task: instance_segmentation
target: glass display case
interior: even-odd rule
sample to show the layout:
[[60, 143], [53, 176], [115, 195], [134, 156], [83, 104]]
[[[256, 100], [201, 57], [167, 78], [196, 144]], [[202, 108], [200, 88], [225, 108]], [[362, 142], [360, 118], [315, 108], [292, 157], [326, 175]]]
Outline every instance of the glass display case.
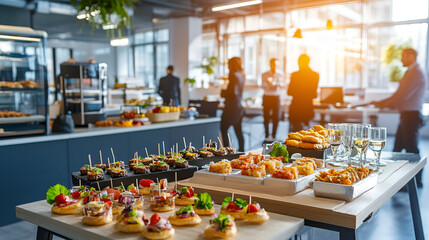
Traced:
[[47, 34], [42, 31], [37, 31], [30, 28], [8, 26], [0, 25], [0, 138], [7, 137], [34, 134], [48, 134], [49, 132], [47, 74], [45, 48]]

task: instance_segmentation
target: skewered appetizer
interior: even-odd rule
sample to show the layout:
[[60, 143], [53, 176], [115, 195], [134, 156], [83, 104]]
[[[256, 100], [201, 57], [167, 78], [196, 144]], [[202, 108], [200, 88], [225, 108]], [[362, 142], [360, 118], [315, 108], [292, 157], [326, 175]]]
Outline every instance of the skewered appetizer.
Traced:
[[162, 212], [166, 212], [171, 211], [175, 209], [175, 201], [174, 196], [171, 195], [171, 194], [163, 192], [162, 194], [161, 192], [161, 196], [153, 196], [152, 198], [152, 202], [150, 206], [150, 209], [153, 211]]
[[119, 196], [121, 192], [119, 189], [115, 188], [106, 187], [104, 190], [106, 191], [109, 196], [113, 197], [113, 200], [118, 200], [119, 198]]
[[266, 176], [266, 174], [265, 165], [262, 165], [251, 164], [243, 166], [242, 165], [241, 175], [243, 175], [255, 177], [262, 177]]
[[182, 187], [178, 189], [178, 190], [175, 201], [176, 205], [182, 206], [193, 205], [195, 200], [197, 199], [197, 198], [192, 187]]
[[132, 203], [136, 206], [138, 210], [143, 210], [144, 199], [142, 194], [140, 194], [138, 190], [134, 184], [132, 184], [127, 187], [127, 191], [131, 192], [133, 194], [133, 198]]
[[223, 160], [216, 163], [212, 162], [210, 162], [209, 168], [209, 172], [224, 173], [231, 173], [232, 169], [230, 162], [227, 160]]
[[118, 231], [122, 232], [131, 233], [135, 233], [142, 232], [145, 227], [145, 222], [148, 222], [147, 221], [142, 210], [138, 210], [135, 206], [129, 205], [122, 212], [117, 218], [117, 222], [115, 226]]
[[113, 169], [114, 168], [119, 168], [124, 169], [125, 167], [125, 165], [123, 161], [115, 161], [117, 162], [110, 163], [109, 167]]
[[136, 164], [134, 167], [134, 173], [139, 174], [149, 173], [150, 171], [150, 167], [140, 162], [141, 163]]
[[235, 154], [237, 152], [236, 148], [232, 148], [228, 146], [228, 147], [223, 148], [226, 150], [227, 154]]
[[331, 169], [327, 171], [320, 172], [317, 176], [316, 174], [317, 181], [320, 181], [340, 184], [351, 185], [367, 177], [371, 174], [373, 170], [372, 169], [368, 169], [364, 167], [360, 168], [348, 167], [346, 169], [337, 171], [338, 170], [332, 169]]
[[52, 205], [51, 212], [57, 214], [66, 215], [77, 214], [81, 214], [82, 212], [82, 206], [79, 200], [77, 199], [71, 198], [68, 196], [70, 192], [67, 188], [59, 184], [56, 185], [51, 187], [47, 190], [46, 196], [47, 202]]
[[167, 158], [177, 158], [182, 157], [182, 154], [178, 153], [176, 153], [168, 152], [167, 154]]
[[161, 171], [165, 171], [169, 170], [169, 166], [166, 162], [162, 161], [158, 161], [154, 163], [149, 165], [151, 168], [150, 170], [153, 172]]
[[111, 172], [110, 173], [110, 174], [112, 178], [121, 177], [127, 176], [127, 170], [119, 168], [112, 168]]
[[182, 150], [182, 154], [183, 158], [188, 160], [197, 159], [198, 157], [198, 153], [195, 152], [195, 153], [187, 151], [188, 150], [184, 150], [183, 152]]
[[199, 151], [199, 153], [200, 157], [205, 158], [211, 157], [215, 155], [211, 152], [206, 149], [208, 148], [201, 148]]
[[153, 196], [159, 196], [159, 191], [161, 191], [161, 193], [166, 192], [167, 192], [167, 186], [168, 184], [167, 179], [161, 179], [159, 182], [160, 186], [157, 186], [159, 185], [155, 183], [151, 183], [150, 186], [150, 195]]
[[187, 168], [188, 166], [188, 161], [182, 158], [177, 158], [176, 157], [174, 166], [177, 168]]
[[106, 168], [106, 164], [96, 164], [95, 167], [98, 168], [102, 169], [104, 171]]
[[146, 238], [153, 240], [157, 240], [168, 239], [174, 236], [175, 231], [168, 219], [162, 217], [155, 213], [155, 214], [151, 216], [150, 221], [146, 228], [143, 229], [143, 236]]
[[220, 148], [214, 151], [213, 152], [214, 155], [219, 156], [223, 156], [227, 154], [227, 152], [225, 148]]
[[200, 193], [197, 195], [198, 199], [195, 199], [194, 202], [195, 205], [194, 210], [197, 214], [202, 215], [213, 215], [215, 212], [214, 205], [213, 207], [213, 202], [211, 196], [207, 193]]
[[73, 186], [71, 190], [70, 191], [70, 197], [77, 200], [81, 200], [88, 195], [90, 190], [89, 189], [86, 185], [82, 185], [80, 186]]
[[259, 203], [253, 202], [255, 203], [251, 203], [244, 208], [242, 212], [242, 218], [247, 221], [253, 223], [262, 223], [268, 221], [269, 217], [269, 216], [266, 211], [262, 208], [260, 207]]
[[82, 176], [87, 175], [87, 174], [91, 169], [90, 165], [85, 164], [84, 166], [80, 168], [80, 172]]
[[299, 178], [298, 177], [298, 171], [296, 167], [284, 167], [281, 169], [274, 170], [273, 174], [272, 172], [272, 177], [275, 178], [288, 179], [290, 180]]
[[223, 201], [221, 206], [221, 210], [220, 213], [229, 215], [233, 217], [237, 220], [243, 219], [242, 214], [243, 208], [244, 208], [248, 205], [246, 201], [240, 198], [232, 199], [232, 197], [226, 197]]
[[96, 168], [92, 168], [87, 174], [87, 179], [90, 181], [95, 181], [99, 180], [104, 179], [104, 173], [102, 169], [100, 168], [94, 167]]
[[114, 202], [112, 212], [113, 210], [113, 214], [118, 214], [122, 212], [126, 206], [132, 203], [134, 198], [133, 193], [129, 192], [130, 191], [125, 191], [119, 194], [118, 202]]
[[113, 219], [111, 205], [112, 207], [112, 202], [108, 201], [104, 202], [105, 201], [94, 201], [90, 202], [84, 206], [84, 215], [82, 219], [83, 224], [98, 226], [96, 225], [102, 225], [110, 223]]
[[176, 159], [174, 158], [166, 158], [165, 162], [170, 166], [168, 167], [174, 167], [175, 165], [175, 163]]
[[148, 157], [141, 159], [141, 163], [145, 164], [143, 165], [148, 165], [152, 163], [153, 163], [153, 158], [149, 157]]
[[213, 153], [217, 148], [217, 143], [215, 142], [211, 142], [210, 144], [209, 142], [206, 146], [206, 150], [209, 151]]
[[150, 194], [150, 190], [151, 184], [152, 184], [155, 182], [149, 179], [142, 179], [141, 181], [140, 179], [139, 186], [139, 193], [145, 195], [146, 195]]
[[192, 207], [190, 204], [186, 206], [181, 208], [174, 213], [174, 215], [170, 216], [168, 219], [172, 225], [182, 226], [185, 225], [196, 225], [200, 223], [201, 222], [201, 218], [195, 213]]
[[194, 146], [190, 146], [192, 147], [189, 147], [179, 152], [180, 154], [184, 155], [184, 153], [198, 153], [198, 151]]
[[159, 155], [152, 156], [154, 157], [152, 158], [156, 161], [165, 161], [166, 158], [167, 157], [161, 154]]
[[218, 215], [220, 216], [215, 217], [211, 220], [210, 221], [209, 225], [205, 228], [204, 232], [204, 236], [210, 238], [218, 238], [223, 239], [232, 238], [236, 236], [237, 230], [234, 220], [230, 215], [222, 214]]

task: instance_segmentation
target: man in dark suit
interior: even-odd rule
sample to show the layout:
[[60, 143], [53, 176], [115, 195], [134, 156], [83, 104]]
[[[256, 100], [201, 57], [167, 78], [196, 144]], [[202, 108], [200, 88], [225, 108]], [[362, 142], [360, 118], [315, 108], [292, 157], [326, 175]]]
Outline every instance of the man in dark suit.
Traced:
[[309, 66], [310, 61], [310, 57], [305, 54], [301, 54], [298, 60], [299, 71], [292, 73], [290, 78], [290, 82], [287, 94], [293, 97], [291, 104], [289, 108], [289, 125], [290, 123], [289, 131], [292, 132], [303, 130], [308, 127], [309, 121], [313, 119], [314, 115], [313, 104], [313, 99], [317, 97], [317, 91], [319, 79], [319, 74], [313, 71]]
[[175, 68], [171, 65], [167, 67], [167, 76], [161, 78], [159, 83], [158, 92], [163, 99], [163, 105], [167, 106], [171, 104], [174, 106], [176, 106], [180, 105], [181, 101], [180, 86], [180, 80], [179, 78], [172, 75]]
[[[371, 103], [380, 108], [389, 108], [398, 110], [400, 113], [400, 120], [395, 139], [394, 152], [401, 152], [404, 148], [406, 152], [419, 154], [418, 142], [419, 134], [419, 130], [423, 124], [423, 120], [421, 112], [424, 101], [425, 92], [427, 88], [427, 80], [425, 75], [416, 61], [417, 55], [416, 49], [408, 48], [403, 50], [401, 59], [403, 66], [408, 68], [400, 83], [400, 84], [396, 92], [389, 98], [379, 101], [374, 101]], [[419, 187], [422, 187], [421, 171], [417, 176], [416, 180]]]

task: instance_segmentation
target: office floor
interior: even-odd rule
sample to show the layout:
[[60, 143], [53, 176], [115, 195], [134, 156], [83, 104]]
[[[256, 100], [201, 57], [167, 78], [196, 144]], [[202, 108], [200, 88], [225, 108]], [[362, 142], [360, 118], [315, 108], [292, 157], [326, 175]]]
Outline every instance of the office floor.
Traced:
[[[398, 192], [394, 197], [387, 202], [382, 207], [369, 222], [361, 227], [358, 232], [358, 239], [384, 239], [395, 240], [414, 239], [414, 233], [410, 208], [408, 193], [404, 192]], [[6, 226], [0, 227], [0, 240], [12, 240], [35, 239], [37, 227], [33, 224], [26, 222], [19, 222]], [[264, 129], [262, 123], [262, 118], [257, 117], [251, 120], [245, 119], [243, 123], [243, 128], [246, 150], [253, 149], [261, 146], [264, 135]], [[418, 190], [424, 230], [426, 238], [429, 238], [429, 205], [425, 203], [429, 202], [429, 169], [423, 173], [423, 181], [424, 187]], [[331, 240], [338, 239], [339, 235], [335, 232], [320, 229], [312, 228], [302, 236], [302, 240], [306, 239], [317, 240]], [[277, 139], [283, 140], [287, 137], [288, 129], [288, 124], [285, 122], [280, 122], [278, 130]], [[421, 151], [421, 156], [429, 156], [429, 139], [421, 139], [419, 146]], [[394, 136], [389, 136], [387, 141], [386, 150], [390, 151], [393, 148]], [[231, 137], [235, 139], [233, 131], [230, 131]]]

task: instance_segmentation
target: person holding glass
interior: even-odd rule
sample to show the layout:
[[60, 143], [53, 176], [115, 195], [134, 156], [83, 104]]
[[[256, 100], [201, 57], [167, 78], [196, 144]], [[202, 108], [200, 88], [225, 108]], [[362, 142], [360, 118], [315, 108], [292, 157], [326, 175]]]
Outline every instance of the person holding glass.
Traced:
[[[400, 83], [400, 84], [396, 92], [390, 97], [384, 100], [370, 102], [378, 108], [390, 108], [400, 111], [400, 122], [396, 134], [393, 152], [401, 152], [404, 148], [406, 152], [419, 154], [418, 142], [419, 130], [423, 125], [423, 120], [421, 111], [424, 101], [424, 97], [427, 86], [427, 81], [426, 76], [417, 62], [417, 51], [411, 48], [407, 48], [402, 51], [402, 56], [401, 61], [404, 67], [408, 68]], [[418, 187], [422, 187], [421, 171], [416, 178]]]
[[241, 59], [238, 57], [234, 57], [228, 60], [228, 65], [229, 73], [228, 77], [229, 81], [227, 89], [222, 91], [221, 95], [225, 100], [223, 113], [221, 119], [221, 130], [223, 142], [226, 147], [229, 142], [228, 137], [228, 130], [230, 126], [233, 126], [238, 140], [239, 146], [238, 151], [244, 151], [244, 140], [242, 132], [242, 120], [244, 113], [244, 109], [241, 103], [245, 79], [245, 75], [242, 66]]
[[[277, 71], [278, 59], [272, 58], [270, 61], [270, 70], [262, 74], [262, 86], [264, 90], [263, 101], [264, 124], [265, 130], [265, 138], [276, 138], [276, 134], [278, 126], [279, 121], [280, 107], [280, 88], [283, 84], [283, 75]], [[270, 120], [273, 125], [272, 130], [272, 134], [270, 134], [269, 127]]]

